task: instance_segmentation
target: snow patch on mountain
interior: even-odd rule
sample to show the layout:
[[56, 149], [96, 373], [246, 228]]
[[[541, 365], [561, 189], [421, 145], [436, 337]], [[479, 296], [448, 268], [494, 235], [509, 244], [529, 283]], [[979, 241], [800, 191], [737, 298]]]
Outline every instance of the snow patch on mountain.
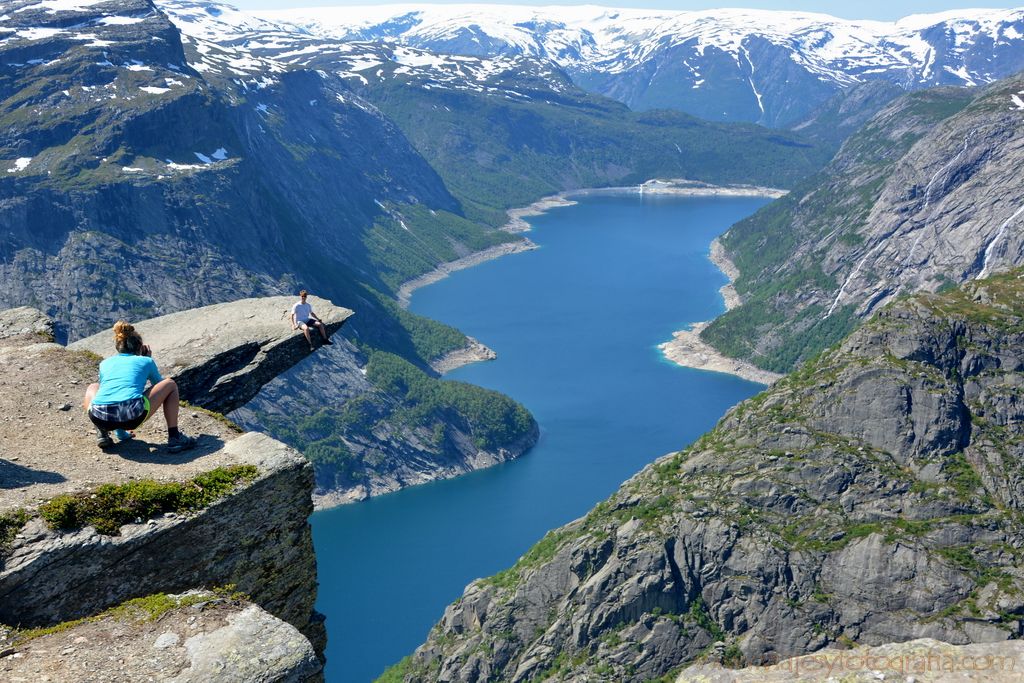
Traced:
[[[712, 48], [730, 55], [739, 63], [752, 40], [762, 40], [791, 51], [794, 60], [812, 72], [844, 85], [873, 74], [888, 73], [912, 82], [934, 79], [936, 50], [925, 34], [940, 33], [951, 43], [946, 59], [957, 59], [984, 39], [1003, 45], [1024, 39], [1024, 10], [961, 10], [907, 17], [896, 22], [842, 20], [825, 14], [745, 9], [721, 9], [701, 11], [618, 9], [593, 6], [437, 5], [384, 5], [333, 7], [260, 11], [257, 16], [281, 25], [289, 23], [304, 33], [339, 40], [388, 40], [440, 52], [475, 54], [521, 54], [552, 60], [567, 69], [585, 71], [595, 68], [614, 74], [633, 69], [669, 49], [687, 45], [701, 58]], [[945, 72], [967, 85], [993, 80], [982, 69], [956, 62]]]

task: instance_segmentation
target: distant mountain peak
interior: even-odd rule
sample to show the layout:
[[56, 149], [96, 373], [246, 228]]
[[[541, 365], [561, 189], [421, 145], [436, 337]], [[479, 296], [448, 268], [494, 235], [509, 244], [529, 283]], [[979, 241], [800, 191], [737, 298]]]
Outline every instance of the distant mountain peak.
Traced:
[[742, 9], [688, 11], [621, 9], [597, 6], [437, 5], [402, 5], [328, 7], [260, 12], [258, 16], [328, 40], [386, 40], [435, 52], [481, 56], [520, 54], [553, 61], [584, 88], [620, 100], [635, 109], [674, 108], [712, 119], [754, 121], [779, 127], [796, 123], [840, 89], [869, 80], [886, 80], [907, 89], [940, 85], [981, 85], [1024, 68], [1024, 9], [960, 10], [909, 16], [894, 22], [842, 19], [819, 13]]

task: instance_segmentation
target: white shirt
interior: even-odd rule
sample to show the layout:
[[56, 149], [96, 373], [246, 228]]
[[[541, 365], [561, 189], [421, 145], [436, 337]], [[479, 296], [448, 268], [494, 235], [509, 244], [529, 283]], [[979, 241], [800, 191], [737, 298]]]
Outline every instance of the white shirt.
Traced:
[[299, 302], [292, 306], [292, 313], [295, 317], [296, 324], [303, 323], [311, 319], [312, 308], [311, 304]]

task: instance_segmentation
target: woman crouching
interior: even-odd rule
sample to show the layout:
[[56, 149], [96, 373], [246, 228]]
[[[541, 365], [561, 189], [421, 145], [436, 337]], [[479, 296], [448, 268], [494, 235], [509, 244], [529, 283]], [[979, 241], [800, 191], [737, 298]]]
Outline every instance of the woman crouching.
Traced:
[[150, 348], [143, 343], [141, 335], [127, 322], [118, 320], [113, 329], [115, 346], [118, 354], [101, 361], [99, 368], [99, 382], [89, 385], [82, 404], [96, 428], [97, 444], [101, 449], [114, 445], [109, 432], [116, 431], [121, 438], [132, 438], [128, 432], [142, 425], [153, 412], [162, 407], [168, 431], [168, 450], [173, 454], [196, 446], [197, 440], [182, 433], [178, 430], [179, 398], [178, 388], [173, 379], [163, 379], [151, 357]]

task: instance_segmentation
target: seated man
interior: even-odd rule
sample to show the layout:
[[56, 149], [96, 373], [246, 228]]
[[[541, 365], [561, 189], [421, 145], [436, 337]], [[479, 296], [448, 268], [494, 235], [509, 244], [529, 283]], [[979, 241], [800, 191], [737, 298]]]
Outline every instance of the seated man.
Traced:
[[325, 325], [316, 315], [313, 311], [311, 304], [307, 303], [307, 297], [308, 293], [305, 289], [299, 292], [300, 302], [293, 305], [290, 318], [293, 330], [297, 329], [301, 329], [309, 345], [310, 351], [314, 350], [313, 342], [310, 335], [309, 328], [313, 326], [317, 327], [323, 339], [324, 344], [331, 345], [332, 343], [328, 336]]

